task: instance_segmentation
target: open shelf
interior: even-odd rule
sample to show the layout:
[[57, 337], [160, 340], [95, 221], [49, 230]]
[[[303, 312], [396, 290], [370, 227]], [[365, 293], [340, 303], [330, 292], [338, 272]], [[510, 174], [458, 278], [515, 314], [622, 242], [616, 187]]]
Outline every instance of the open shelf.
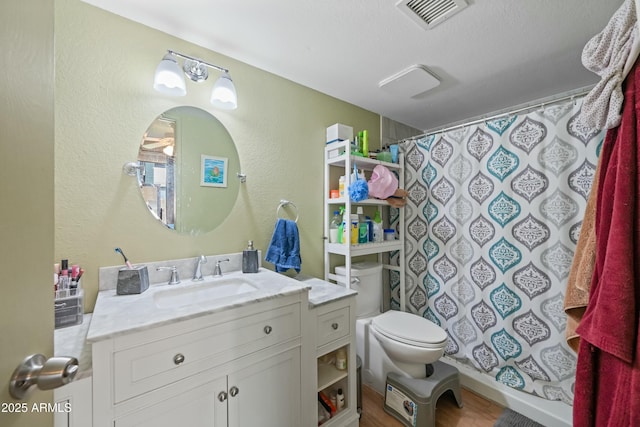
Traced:
[[[385, 162], [381, 160], [372, 159], [365, 157], [350, 155], [349, 158], [351, 165], [355, 162], [358, 169], [371, 170], [378, 165], [382, 165], [392, 170], [398, 170], [403, 167], [399, 163]], [[347, 153], [343, 153], [338, 156], [330, 158], [327, 158], [327, 164], [331, 166], [338, 166], [345, 167], [347, 163]], [[327, 151], [342, 147], [346, 147], [351, 145], [350, 141], [343, 141], [339, 142], [334, 142], [326, 146]]]
[[400, 240], [393, 240], [391, 241], [375, 242], [358, 244], [356, 245], [350, 245], [338, 243], [326, 243], [326, 249], [329, 253], [343, 255], [357, 256], [381, 253], [382, 252], [389, 252], [402, 249], [404, 243]]
[[331, 204], [336, 204], [345, 205], [346, 203], [350, 203], [353, 205], [361, 205], [384, 206], [390, 206], [386, 200], [371, 198], [358, 202], [354, 202], [345, 197], [338, 198], [330, 198], [326, 199], [326, 203]]
[[348, 370], [339, 370], [332, 364], [324, 364], [318, 363], [318, 392], [323, 390], [334, 384], [340, 380], [348, 376]]

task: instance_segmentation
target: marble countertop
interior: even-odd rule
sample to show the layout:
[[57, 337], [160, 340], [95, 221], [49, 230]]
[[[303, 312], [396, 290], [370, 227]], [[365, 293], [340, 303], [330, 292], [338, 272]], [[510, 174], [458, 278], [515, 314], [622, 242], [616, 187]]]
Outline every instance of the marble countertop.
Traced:
[[236, 279], [248, 282], [257, 289], [250, 292], [233, 295], [212, 300], [200, 299], [181, 306], [172, 306], [164, 308], [159, 303], [161, 297], [166, 296], [165, 301], [181, 297], [172, 293], [194, 289], [203, 283], [186, 280], [177, 285], [160, 284], [151, 286], [143, 294], [129, 295], [117, 295], [115, 290], [107, 290], [99, 292], [86, 340], [92, 343], [127, 333], [144, 330], [179, 321], [219, 312], [274, 298], [308, 291], [312, 286], [262, 268], [255, 274], [244, 274], [240, 271], [226, 272], [222, 278], [213, 280], [223, 283]]
[[92, 376], [91, 343], [136, 330], [142, 330], [179, 320], [183, 320], [249, 304], [271, 298], [308, 291], [309, 308], [312, 308], [355, 295], [357, 291], [302, 274], [292, 278], [261, 268], [259, 274], [245, 275], [238, 271], [225, 273], [224, 279], [242, 276], [259, 287], [258, 291], [248, 293], [206, 304], [195, 304], [184, 307], [165, 309], [158, 308], [154, 302], [154, 293], [176, 289], [181, 286], [197, 285], [197, 282], [185, 281], [179, 285], [152, 285], [144, 294], [134, 295], [116, 295], [115, 289], [100, 291], [93, 313], [84, 315], [83, 324], [55, 330], [55, 356], [72, 356], [78, 358], [80, 369], [76, 379]]
[[300, 274], [294, 278], [311, 287], [309, 294], [309, 306], [312, 308], [358, 294], [357, 291], [345, 287], [341, 285], [337, 285], [320, 279]]
[[77, 380], [92, 376], [92, 358], [91, 347], [86, 340], [87, 333], [92, 319], [92, 314], [85, 314], [83, 317], [83, 322], [82, 324], [54, 330], [54, 356], [61, 357], [65, 356], [77, 358], [79, 363], [79, 369], [75, 379]]

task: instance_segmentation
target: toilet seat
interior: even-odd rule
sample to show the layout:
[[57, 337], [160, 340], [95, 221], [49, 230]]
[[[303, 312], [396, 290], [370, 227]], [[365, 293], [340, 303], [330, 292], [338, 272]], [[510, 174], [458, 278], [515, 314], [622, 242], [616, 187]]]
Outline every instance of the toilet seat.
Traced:
[[373, 318], [371, 323], [376, 331], [390, 339], [406, 344], [423, 348], [440, 348], [444, 346], [448, 338], [446, 332], [440, 327], [428, 320], [417, 315], [399, 311], [391, 310]]

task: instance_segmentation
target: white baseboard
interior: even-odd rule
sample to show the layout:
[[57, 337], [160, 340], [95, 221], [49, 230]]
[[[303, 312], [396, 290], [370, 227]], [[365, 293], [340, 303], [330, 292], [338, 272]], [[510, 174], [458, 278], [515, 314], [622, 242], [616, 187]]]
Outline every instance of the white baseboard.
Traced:
[[460, 381], [462, 386], [485, 398], [493, 401], [502, 406], [507, 407], [547, 427], [572, 427], [572, 407], [560, 401], [550, 401], [524, 392], [518, 391], [498, 382], [474, 369], [445, 356], [439, 360], [456, 367], [460, 372]]

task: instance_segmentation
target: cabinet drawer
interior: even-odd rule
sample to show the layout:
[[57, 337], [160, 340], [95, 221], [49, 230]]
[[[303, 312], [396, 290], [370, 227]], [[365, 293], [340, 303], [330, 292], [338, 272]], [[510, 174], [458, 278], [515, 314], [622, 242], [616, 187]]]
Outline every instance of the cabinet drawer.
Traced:
[[349, 335], [350, 330], [349, 326], [349, 307], [343, 307], [343, 308], [323, 314], [318, 316], [317, 321], [317, 346], [319, 347], [332, 341]]
[[229, 361], [241, 356], [300, 336], [300, 304], [295, 304], [260, 313], [236, 320], [207, 327], [184, 334], [163, 339], [114, 353], [114, 397], [116, 403], [185, 378]]

